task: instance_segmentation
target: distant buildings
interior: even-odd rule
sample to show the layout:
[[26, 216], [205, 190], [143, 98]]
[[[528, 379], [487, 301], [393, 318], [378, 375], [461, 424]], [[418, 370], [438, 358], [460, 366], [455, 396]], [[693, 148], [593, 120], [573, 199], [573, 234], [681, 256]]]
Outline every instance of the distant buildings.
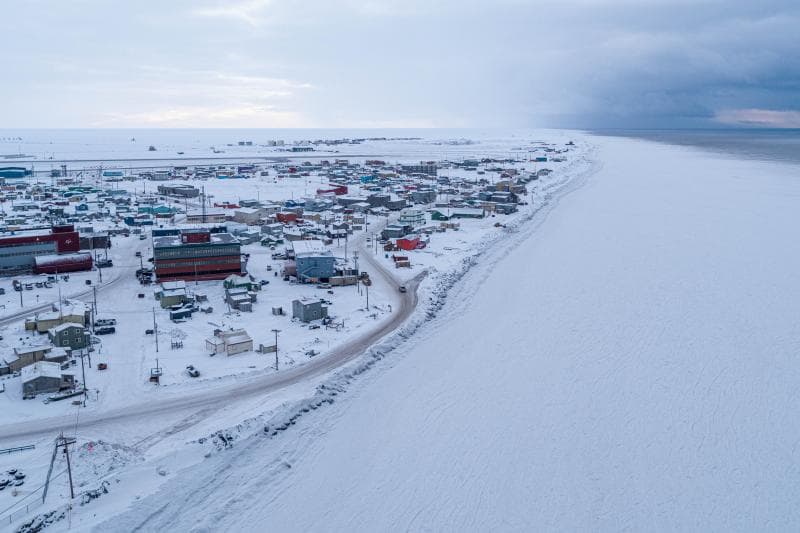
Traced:
[[199, 196], [200, 192], [197, 188], [189, 185], [179, 184], [173, 185], [158, 185], [157, 189], [159, 194], [169, 196], [174, 196], [184, 198], [194, 198]]
[[191, 224], [210, 223], [214, 224], [219, 223], [223, 223], [226, 221], [227, 211], [222, 208], [206, 208], [205, 210], [201, 209], [191, 210], [187, 211], [186, 218], [186, 223]]
[[401, 165], [401, 172], [405, 174], [423, 174], [435, 177], [438, 173], [438, 165], [434, 162], [421, 162], [417, 165]]

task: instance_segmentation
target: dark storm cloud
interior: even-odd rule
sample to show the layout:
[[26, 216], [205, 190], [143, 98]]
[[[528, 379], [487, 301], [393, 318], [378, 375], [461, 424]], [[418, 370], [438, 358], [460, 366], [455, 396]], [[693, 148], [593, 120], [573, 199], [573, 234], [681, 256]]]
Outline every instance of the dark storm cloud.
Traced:
[[800, 98], [800, 1], [649, 0], [435, 1], [410, 0], [358, 1], [219, 0], [119, 3], [83, 0], [68, 3], [42, 0], [6, 3], [1, 9], [16, 20], [0, 38], [11, 82], [0, 86], [0, 101], [24, 103], [4, 108], [6, 125], [53, 126], [129, 125], [198, 126], [523, 126], [644, 127], [710, 126], [735, 124], [786, 126], [796, 125]]

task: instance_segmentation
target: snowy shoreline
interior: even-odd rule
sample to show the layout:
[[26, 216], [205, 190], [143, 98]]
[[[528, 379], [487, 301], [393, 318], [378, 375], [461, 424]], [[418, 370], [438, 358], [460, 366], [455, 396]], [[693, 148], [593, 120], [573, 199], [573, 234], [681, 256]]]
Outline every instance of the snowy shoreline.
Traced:
[[[462, 259], [456, 269], [438, 272], [435, 268], [426, 269], [427, 275], [418, 288], [419, 302], [410, 317], [392, 333], [369, 348], [363, 355], [333, 371], [333, 375], [318, 385], [312, 396], [291, 402], [283, 408], [265, 418], [263, 414], [241, 422], [232, 427], [222, 428], [202, 439], [200, 443], [209, 442], [218, 450], [218, 442], [223, 441], [222, 448], [229, 447], [242, 436], [236, 434], [243, 429], [249, 430], [263, 424], [263, 433], [270, 437], [274, 437], [295, 423], [304, 415], [328, 404], [333, 404], [337, 395], [348, 392], [348, 387], [362, 374], [373, 368], [378, 362], [389, 358], [391, 353], [408, 341], [422, 328], [431, 327], [431, 322], [448, 302], [452, 302], [454, 295], [472, 286], [462, 282], [467, 275], [473, 274], [477, 265], [483, 266], [482, 278], [486, 276], [490, 267], [514, 249], [546, 220], [548, 214], [556, 208], [561, 198], [583, 186], [588, 178], [602, 167], [601, 162], [594, 160], [596, 148], [587, 144], [586, 150], [578, 161], [587, 167], [565, 176], [541, 189], [544, 193], [544, 202], [518, 217], [506, 226], [505, 231], [484, 242], [476, 252]], [[465, 295], [457, 305], [464, 305], [469, 299]]]
[[[429, 274], [420, 287], [418, 304], [412, 314], [400, 327], [352, 361], [333, 371], [331, 375], [299, 399], [284, 401], [280, 406], [269, 408], [252, 416], [237, 419], [237, 423], [222, 427], [205, 436], [184, 441], [183, 447], [194, 447], [193, 459], [173, 472], [171, 468], [166, 484], [171, 483], [173, 474], [177, 480], [183, 471], [196, 467], [198, 462], [202, 463], [218, 451], [235, 446], [236, 442], [250, 438], [277, 437], [281, 431], [295, 424], [302, 416], [334, 402], [337, 396], [348, 391], [356, 379], [381, 361], [388, 361], [391, 366], [396, 360], [389, 355], [421, 331], [437, 326], [431, 323], [448, 301], [452, 305], [464, 305], [453, 301], [459, 292], [467, 289], [462, 280], [480, 265], [486, 270], [512, 250], [544, 221], [563, 196], [581, 187], [589, 176], [598, 170], [600, 163], [593, 160], [595, 148], [581, 140], [584, 145], [573, 160], [555, 175], [553, 181], [545, 182], [539, 190], [536, 203], [517, 215], [504, 229], [483, 241], [455, 266], [451, 265], [443, 270], [427, 268]], [[115, 468], [97, 480], [110, 479], [124, 473], [127, 463], [124, 452], [115, 459]], [[161, 462], [158, 457], [146, 459], [139, 452], [131, 454], [132, 467], [144, 461], [148, 464]], [[146, 490], [145, 494], [162, 490], [164, 483], [156, 483], [154, 491]], [[110, 486], [112, 493], [124, 487], [124, 483]], [[123, 505], [118, 512], [126, 508], [129, 502], [117, 502]]]
[[[403, 359], [392, 357], [397, 349], [405, 346], [423, 331], [430, 336], [440, 325], [435, 320], [445, 305], [464, 306], [470, 296], [461, 294], [472, 286], [464, 280], [469, 276], [487, 277], [493, 265], [513, 250], [544, 222], [563, 197], [583, 186], [591, 175], [601, 167], [601, 162], [594, 160], [596, 148], [587, 144], [580, 158], [571, 164], [579, 167], [566, 172], [556, 181], [550, 183], [542, 191], [543, 203], [535, 205], [508, 225], [505, 230], [482, 244], [479, 250], [460, 261], [456, 269], [430, 273], [419, 287], [419, 303], [410, 317], [394, 332], [373, 346], [355, 360], [334, 371], [332, 375], [315, 387], [312, 394], [301, 399], [286, 402], [279, 408], [243, 420], [236, 424], [218, 430], [192, 442], [201, 445], [203, 459], [198, 468], [214, 457], [222, 459], [229, 448], [234, 453], [240, 453], [242, 446], [264, 446], [263, 439], [278, 439], [284, 430], [302, 422], [303, 417], [334, 403], [342, 394], [349, 400], [352, 388], [360, 382], [367, 383], [362, 377], [382, 374], [368, 371], [381, 364], [381, 372]], [[195, 466], [188, 466], [188, 470], [179, 470], [152, 495], [140, 500], [137, 506], [147, 505], [148, 500], [160, 508], [162, 501], [157, 494], [171, 492], [173, 483], [180, 485], [182, 476]], [[137, 513], [142, 520], [136, 520], [140, 528], [147, 519]], [[334, 412], [325, 410], [325, 416], [334, 416]], [[114, 524], [105, 524], [101, 528], [110, 527]]]

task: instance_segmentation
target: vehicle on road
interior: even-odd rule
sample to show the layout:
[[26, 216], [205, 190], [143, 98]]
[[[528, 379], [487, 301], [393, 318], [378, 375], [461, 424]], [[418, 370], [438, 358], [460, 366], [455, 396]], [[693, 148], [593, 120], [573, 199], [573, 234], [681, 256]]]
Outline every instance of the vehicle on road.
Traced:
[[402, 285], [399, 288], [399, 292], [402, 293], [406, 293], [407, 291], [407, 290], [406, 286]]

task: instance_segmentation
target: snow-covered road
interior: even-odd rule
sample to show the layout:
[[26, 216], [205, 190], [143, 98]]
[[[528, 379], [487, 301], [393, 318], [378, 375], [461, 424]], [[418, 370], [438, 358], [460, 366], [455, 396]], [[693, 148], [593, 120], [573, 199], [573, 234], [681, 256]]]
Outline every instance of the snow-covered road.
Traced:
[[384, 362], [381, 371], [366, 374], [343, 400], [323, 413], [314, 413], [276, 438], [253, 437], [170, 480], [159, 492], [136, 503], [129, 511], [100, 526], [99, 531], [341, 531], [722, 530], [798, 530], [800, 493], [799, 354], [800, 250], [796, 244], [800, 215], [800, 168], [744, 161], [626, 139], [598, 139], [603, 167], [583, 188], [563, 199], [538, 231], [530, 233], [514, 251], [489, 254], [456, 288], [438, 317]]
[[[299, 366], [274, 374], [267, 374], [240, 380], [212, 390], [193, 391], [162, 402], [143, 402], [108, 411], [81, 415], [81, 430], [96, 429], [108, 424], [119, 425], [149, 417], [152, 421], [167, 415], [178, 416], [178, 425], [185, 426], [188, 419], [197, 420], [208, 418], [218, 409], [230, 406], [232, 402], [246, 400], [269, 394], [310, 378], [323, 375], [360, 355], [370, 346], [402, 324], [414, 310], [417, 300], [417, 287], [423, 276], [419, 276], [407, 284], [409, 291], [404, 294], [398, 294], [399, 305], [390, 319], [344, 343], [331, 353]], [[67, 430], [75, 425], [75, 416], [67, 415], [5, 425], [0, 436], [0, 442], [10, 443]], [[362, 258], [373, 273], [373, 277], [397, 291], [399, 284], [363, 246], [363, 235], [359, 242], [362, 248]], [[154, 422], [152, 436], [171, 431], [172, 418], [165, 418], [169, 421], [165, 427]]]

